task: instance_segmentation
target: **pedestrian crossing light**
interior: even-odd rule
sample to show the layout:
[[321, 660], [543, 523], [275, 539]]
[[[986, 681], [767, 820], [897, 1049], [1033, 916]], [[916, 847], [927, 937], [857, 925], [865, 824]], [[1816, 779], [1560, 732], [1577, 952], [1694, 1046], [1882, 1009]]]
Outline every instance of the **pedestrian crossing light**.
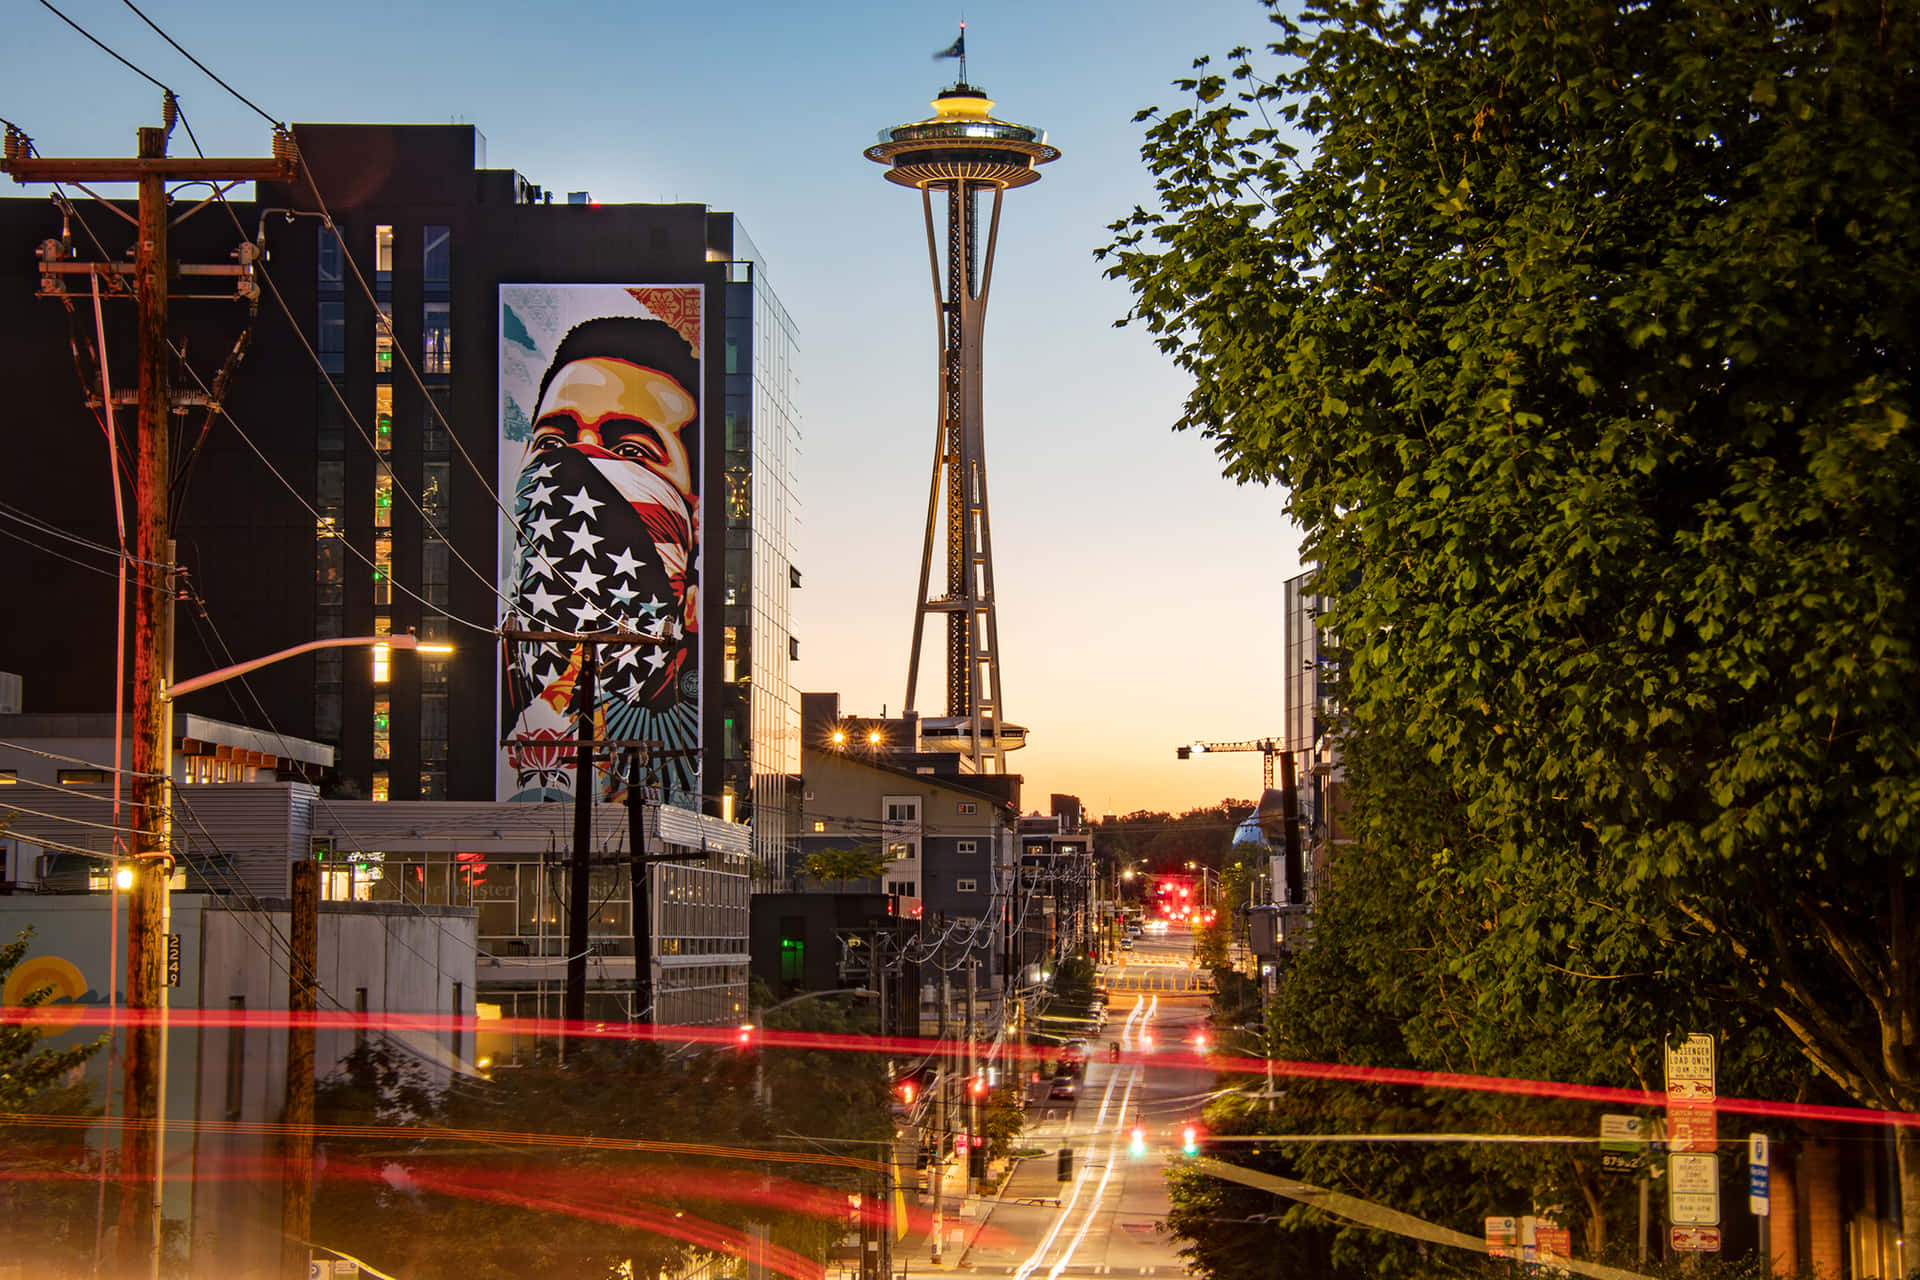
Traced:
[[1183, 1126], [1182, 1133], [1182, 1153], [1188, 1156], [1196, 1155], [1198, 1151], [1197, 1138], [1197, 1127], [1191, 1124]]
[[1144, 1157], [1146, 1148], [1144, 1127], [1136, 1126], [1131, 1130], [1130, 1143], [1130, 1154], [1136, 1158]]

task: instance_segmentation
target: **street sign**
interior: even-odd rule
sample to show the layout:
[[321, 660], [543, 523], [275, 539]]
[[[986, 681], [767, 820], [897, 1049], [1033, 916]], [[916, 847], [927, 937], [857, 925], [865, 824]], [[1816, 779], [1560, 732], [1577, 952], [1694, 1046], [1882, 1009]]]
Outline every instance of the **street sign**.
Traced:
[[1675, 1225], [1718, 1226], [1720, 1219], [1718, 1157], [1712, 1154], [1676, 1153], [1669, 1154], [1669, 1221]]
[[1670, 1227], [1670, 1245], [1674, 1251], [1696, 1252], [1717, 1251], [1721, 1248], [1721, 1232], [1717, 1226], [1675, 1226]]
[[1535, 1227], [1535, 1262], [1543, 1267], [1571, 1260], [1571, 1234], [1569, 1229], [1542, 1222]]
[[1676, 1151], [1711, 1152], [1717, 1148], [1717, 1114], [1713, 1100], [1704, 1103], [1688, 1102], [1671, 1104], [1668, 1109], [1668, 1138], [1670, 1149]]
[[1749, 1168], [1749, 1202], [1750, 1212], [1757, 1217], [1768, 1217], [1770, 1213], [1770, 1177], [1768, 1139], [1764, 1133], [1750, 1133], [1748, 1140]]
[[1516, 1218], [1488, 1216], [1485, 1220], [1485, 1237], [1488, 1256], [1496, 1258], [1512, 1258], [1516, 1256], [1516, 1248], [1519, 1242], [1519, 1226]]
[[1630, 1173], [1638, 1168], [1640, 1160], [1646, 1149], [1644, 1120], [1637, 1115], [1605, 1114], [1601, 1118], [1600, 1143], [1603, 1159], [1603, 1169], [1612, 1172]]
[[1692, 1033], [1687, 1036], [1678, 1048], [1668, 1047], [1666, 1051], [1666, 1090], [1669, 1101], [1710, 1100], [1715, 1097], [1715, 1045], [1712, 1036], [1701, 1033]]

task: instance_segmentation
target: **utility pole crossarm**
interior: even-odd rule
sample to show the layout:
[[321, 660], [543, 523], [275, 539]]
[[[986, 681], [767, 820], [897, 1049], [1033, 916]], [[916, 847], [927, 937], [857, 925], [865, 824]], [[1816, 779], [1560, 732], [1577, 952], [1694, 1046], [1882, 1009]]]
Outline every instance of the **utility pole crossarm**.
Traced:
[[18, 184], [137, 182], [147, 177], [184, 181], [292, 181], [296, 174], [296, 160], [290, 154], [282, 158], [159, 157], [149, 158], [46, 158], [35, 156], [9, 157], [0, 163]]

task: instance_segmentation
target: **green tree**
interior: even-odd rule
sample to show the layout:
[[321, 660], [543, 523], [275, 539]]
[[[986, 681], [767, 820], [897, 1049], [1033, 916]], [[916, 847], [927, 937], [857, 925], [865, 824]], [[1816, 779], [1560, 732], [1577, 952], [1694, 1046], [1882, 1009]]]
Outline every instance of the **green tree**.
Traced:
[[[29, 1122], [0, 1124], [0, 1253], [54, 1275], [84, 1270], [92, 1258], [99, 1153], [86, 1142], [84, 1128]], [[33, 1117], [90, 1116], [99, 1112], [92, 1087], [79, 1077], [87, 1062], [108, 1042], [106, 1037], [57, 1049], [45, 1047], [46, 1031], [26, 1021], [0, 1023], [0, 1112]], [[0, 985], [4, 985], [28, 954], [34, 930], [29, 926], [0, 949]], [[52, 986], [42, 985], [17, 996], [19, 1007], [39, 1008], [52, 996]]]
[[[1145, 116], [1159, 205], [1120, 222], [1107, 253], [1161, 347], [1196, 378], [1180, 424], [1204, 433], [1235, 479], [1282, 484], [1331, 607], [1344, 699], [1354, 726], [1396, 740], [1437, 767], [1474, 837], [1451, 853], [1462, 883], [1578, 882], [1581, 891], [1513, 901], [1452, 964], [1479, 1000], [1541, 999], [1539, 955], [1556, 951], [1571, 983], [1657, 969], [1675, 942], [1732, 975], [1819, 1070], [1865, 1106], [1920, 1109], [1920, 984], [1912, 911], [1920, 895], [1920, 615], [1914, 594], [1920, 466], [1910, 421], [1920, 297], [1920, 159], [1909, 123], [1920, 103], [1920, 37], [1914, 12], [1868, 0], [1717, 0], [1629, 5], [1603, 0], [1463, 0], [1395, 5], [1323, 0], [1296, 23], [1274, 13], [1273, 61], [1237, 49], [1223, 73], [1199, 63], [1189, 107]], [[1897, 1129], [1906, 1234], [1920, 1233], [1920, 1131]]]
[[817, 881], [842, 883], [852, 880], [867, 880], [881, 877], [892, 859], [886, 856], [879, 844], [817, 850], [806, 855], [801, 864], [804, 874]]
[[314, 1210], [314, 1239], [402, 1275], [476, 1280], [533, 1275], [614, 1277], [631, 1265], [633, 1276], [656, 1277], [678, 1263], [724, 1251], [708, 1231], [737, 1232], [758, 1221], [781, 1229], [799, 1218], [844, 1217], [844, 1192], [793, 1190], [786, 1165], [754, 1165], [685, 1148], [661, 1151], [623, 1145], [627, 1140], [733, 1146], [766, 1145], [766, 1120], [755, 1101], [754, 1055], [728, 1050], [674, 1055], [651, 1043], [571, 1043], [564, 1060], [544, 1048], [525, 1064], [442, 1088], [386, 1041], [369, 1041], [318, 1092], [317, 1122], [348, 1130], [323, 1139]]

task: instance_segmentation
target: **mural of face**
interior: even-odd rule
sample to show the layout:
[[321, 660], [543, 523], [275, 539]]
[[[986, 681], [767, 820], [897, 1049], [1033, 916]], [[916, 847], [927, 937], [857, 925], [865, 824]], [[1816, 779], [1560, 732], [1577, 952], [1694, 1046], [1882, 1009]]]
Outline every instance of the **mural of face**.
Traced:
[[695, 399], [670, 375], [613, 357], [589, 357], [564, 365], [549, 383], [534, 422], [533, 450], [536, 454], [571, 446], [588, 456], [627, 459], [673, 485], [691, 509], [695, 493], [691, 459], [681, 432], [697, 418]]
[[[595, 737], [650, 741], [682, 752], [698, 741], [698, 370], [683, 339], [658, 347], [672, 331], [657, 322], [608, 318], [580, 325], [559, 345], [542, 383], [516, 486], [517, 568], [509, 585], [516, 611], [531, 628], [574, 632], [616, 629], [646, 635], [647, 643], [602, 648], [594, 708]], [[518, 744], [507, 752], [523, 799], [560, 799], [572, 790], [571, 753], [558, 745], [574, 736], [575, 696], [586, 648], [557, 641], [515, 645], [506, 675], [507, 731]], [[691, 758], [669, 767], [668, 785], [691, 784]]]

